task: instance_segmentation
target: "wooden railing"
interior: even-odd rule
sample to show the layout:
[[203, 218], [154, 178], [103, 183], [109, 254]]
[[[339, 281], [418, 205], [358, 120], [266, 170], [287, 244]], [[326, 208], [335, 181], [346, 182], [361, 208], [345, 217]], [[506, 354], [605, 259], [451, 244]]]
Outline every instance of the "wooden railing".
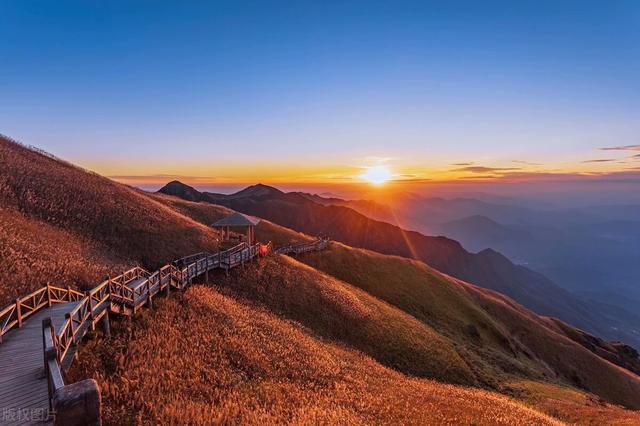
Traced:
[[56, 303], [66, 303], [81, 300], [84, 296], [84, 294], [73, 289], [56, 287], [49, 284], [39, 289], [22, 298], [16, 299], [16, 302], [4, 308], [0, 313], [0, 343], [2, 342], [3, 336], [13, 328], [22, 326], [23, 322], [32, 315], [42, 309]]
[[40, 309], [55, 303], [75, 301], [79, 303], [65, 315], [65, 322], [57, 333], [50, 318], [43, 320], [43, 344], [45, 367], [49, 391], [50, 407], [60, 418], [56, 417], [56, 424], [64, 424], [65, 420], [66, 407], [77, 411], [78, 405], [82, 406], [83, 415], [90, 417], [100, 417], [100, 401], [99, 392], [95, 381], [89, 380], [70, 385], [64, 385], [62, 371], [70, 367], [76, 353], [78, 345], [89, 329], [93, 329], [98, 321], [104, 317], [108, 330], [108, 314], [134, 315], [138, 309], [145, 305], [151, 306], [153, 297], [164, 290], [168, 293], [171, 288], [182, 290], [189, 286], [194, 278], [216, 268], [228, 269], [252, 259], [260, 253], [260, 244], [242, 243], [226, 251], [215, 253], [200, 253], [180, 259], [151, 273], [140, 267], [133, 268], [116, 277], [110, 278], [96, 286], [85, 294], [70, 289], [66, 290], [48, 286], [29, 295], [2, 311], [6, 331], [16, 326], [20, 327], [23, 319]]
[[319, 251], [324, 249], [328, 246], [329, 238], [323, 237], [315, 240], [311, 242], [298, 244], [294, 245], [288, 245], [277, 248], [275, 251], [280, 254], [298, 254], [311, 251]]
[[[102, 319], [108, 335], [109, 313], [133, 316], [140, 307], [152, 305], [153, 297], [163, 291], [168, 294], [171, 289], [183, 290], [191, 284], [194, 278], [217, 268], [228, 270], [251, 260], [272, 250], [272, 245], [250, 244], [243, 242], [225, 251], [214, 253], [199, 253], [176, 260], [152, 273], [140, 267], [132, 268], [115, 277], [111, 277], [85, 293], [68, 288], [62, 288], [49, 285], [33, 292], [0, 311], [0, 345], [4, 334], [12, 329], [21, 327], [24, 321], [38, 311], [57, 303], [79, 302], [65, 316], [65, 321], [57, 332], [50, 318], [43, 320], [43, 336], [44, 366], [48, 384], [51, 408], [64, 418], [64, 405], [68, 404], [75, 410], [80, 405], [95, 401], [99, 404], [100, 397], [95, 381], [89, 380], [65, 386], [62, 371], [70, 367], [76, 353], [77, 347], [89, 329], [94, 329], [98, 321]], [[282, 247], [275, 252], [282, 253], [299, 253], [326, 248], [329, 239], [320, 238], [310, 243]], [[86, 416], [99, 416], [99, 408], [86, 406]], [[56, 424], [65, 422], [56, 418]]]
[[[226, 251], [215, 253], [200, 253], [183, 258], [169, 264], [152, 273], [140, 267], [135, 267], [105, 281], [84, 294], [78, 292], [72, 293], [73, 299], [64, 301], [79, 301], [72, 311], [66, 314], [66, 321], [53, 337], [58, 360], [65, 369], [71, 364], [73, 353], [72, 349], [82, 338], [90, 328], [94, 328], [97, 321], [110, 312], [123, 315], [132, 315], [141, 307], [152, 304], [153, 297], [164, 290], [169, 292], [170, 288], [182, 290], [191, 284], [194, 278], [216, 268], [224, 268], [222, 259], [232, 259], [231, 266], [238, 264], [234, 259], [249, 260], [258, 254], [259, 244], [251, 245], [242, 243]], [[181, 269], [174, 265], [184, 265]]]

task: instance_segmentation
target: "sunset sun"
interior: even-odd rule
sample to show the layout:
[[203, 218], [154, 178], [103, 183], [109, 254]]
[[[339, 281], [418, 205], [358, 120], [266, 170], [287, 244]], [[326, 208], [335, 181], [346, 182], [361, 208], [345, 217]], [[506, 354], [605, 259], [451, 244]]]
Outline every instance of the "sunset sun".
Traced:
[[366, 169], [367, 170], [359, 176], [364, 180], [375, 185], [380, 185], [386, 182], [392, 178], [392, 174], [386, 167], [382, 166], [373, 166]]

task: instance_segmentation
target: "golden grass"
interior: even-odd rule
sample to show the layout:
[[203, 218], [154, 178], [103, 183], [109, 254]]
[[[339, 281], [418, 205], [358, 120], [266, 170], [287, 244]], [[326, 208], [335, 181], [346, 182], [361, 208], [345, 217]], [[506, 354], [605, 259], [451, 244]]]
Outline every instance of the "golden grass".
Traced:
[[505, 385], [504, 391], [522, 400], [528, 405], [568, 423], [589, 426], [609, 425], [630, 426], [640, 424], [640, 412], [627, 410], [623, 408], [609, 404], [591, 394], [568, 387], [524, 380], [510, 382]]
[[132, 265], [90, 240], [44, 223], [27, 219], [17, 212], [0, 209], [0, 259], [2, 259], [0, 271], [0, 308], [45, 285], [48, 280], [51, 284], [61, 287], [70, 286], [74, 288], [85, 289], [93, 286], [110, 274], [127, 269]]
[[183, 215], [156, 201], [142, 192], [73, 166], [48, 157], [0, 138], [0, 207], [19, 211], [26, 217], [76, 233], [95, 241], [117, 253], [121, 258], [139, 261], [145, 266], [154, 267], [201, 249], [215, 250], [217, 246], [217, 232]]
[[593, 393], [610, 402], [635, 409], [640, 408], [640, 377], [631, 372], [600, 357], [564, 335], [542, 325], [544, 321], [530, 313], [510, 299], [491, 291], [467, 284], [460, 284], [493, 318], [498, 318], [511, 335], [517, 337], [519, 341], [535, 358], [552, 367], [558, 377], [565, 383]]
[[153, 269], [177, 258], [203, 250], [217, 250], [217, 235], [213, 230], [156, 201], [144, 193], [18, 145], [0, 137], [0, 253], [3, 257], [0, 272], [0, 309], [18, 297], [43, 286], [49, 281], [60, 286], [94, 286], [108, 274], [116, 275], [129, 266], [137, 264]]
[[120, 333], [112, 342], [87, 345], [82, 351], [80, 364], [74, 373], [74, 380], [91, 375], [102, 385], [104, 424], [350, 424], [515, 425], [552, 425], [560, 422], [503, 396], [484, 391], [410, 378], [384, 367], [358, 352], [313, 338], [304, 328], [253, 306], [248, 306], [208, 288], [193, 287], [179, 301], [177, 297], [164, 300], [152, 318], [137, 321], [132, 331]]
[[476, 380], [471, 370], [449, 341], [424, 324], [407, 314], [375, 298], [361, 290], [327, 275], [285, 256], [274, 255], [248, 265], [244, 269], [235, 271], [226, 278], [222, 273], [216, 280], [224, 286], [222, 290], [259, 304], [285, 317], [299, 322], [321, 336], [341, 343], [362, 351], [384, 364], [407, 374], [435, 379], [450, 383], [475, 384]]
[[451, 278], [432, 269], [421, 263], [397, 257], [383, 255], [332, 243], [329, 250], [299, 256], [300, 260], [320, 270], [363, 289], [375, 296], [405, 311], [451, 339], [481, 381], [495, 388], [510, 376], [549, 380], [578, 387], [598, 395], [610, 402], [640, 409], [640, 377], [599, 357], [565, 336], [546, 326], [546, 321], [504, 296]]

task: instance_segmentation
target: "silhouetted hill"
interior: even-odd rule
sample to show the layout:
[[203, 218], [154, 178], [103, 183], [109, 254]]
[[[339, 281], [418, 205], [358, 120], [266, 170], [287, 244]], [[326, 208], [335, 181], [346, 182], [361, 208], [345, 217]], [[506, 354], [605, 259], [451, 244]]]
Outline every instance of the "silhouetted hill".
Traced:
[[[505, 294], [540, 314], [556, 317], [587, 331], [612, 340], [622, 340], [633, 345], [640, 345], [638, 336], [619, 328], [620, 322], [601, 313], [597, 305], [577, 298], [542, 275], [524, 267], [513, 264], [510, 260], [494, 250], [485, 250], [476, 254], [468, 252], [456, 241], [443, 237], [432, 237], [369, 218], [348, 207], [318, 204], [300, 193], [284, 193], [274, 188], [267, 191], [261, 189], [260, 194], [239, 197], [238, 193], [229, 195], [200, 192], [198, 196], [200, 200], [226, 206], [235, 210], [267, 219], [286, 227], [312, 235], [325, 235], [351, 246], [369, 249], [380, 253], [396, 255], [420, 260], [452, 276]], [[173, 184], [171, 195], [192, 194], [198, 190], [184, 184], [181, 191]], [[168, 193], [163, 187], [159, 192]]]

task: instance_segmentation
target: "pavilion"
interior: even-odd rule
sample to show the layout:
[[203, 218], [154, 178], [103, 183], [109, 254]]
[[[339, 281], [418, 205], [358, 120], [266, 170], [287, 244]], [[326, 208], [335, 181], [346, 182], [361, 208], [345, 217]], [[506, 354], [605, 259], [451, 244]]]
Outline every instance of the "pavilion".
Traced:
[[211, 225], [214, 228], [221, 228], [222, 232], [223, 240], [227, 241], [230, 240], [230, 234], [231, 228], [245, 228], [245, 234], [248, 242], [251, 243], [255, 240], [255, 226], [260, 222], [259, 218], [254, 217], [240, 213], [235, 212], [219, 220]]

